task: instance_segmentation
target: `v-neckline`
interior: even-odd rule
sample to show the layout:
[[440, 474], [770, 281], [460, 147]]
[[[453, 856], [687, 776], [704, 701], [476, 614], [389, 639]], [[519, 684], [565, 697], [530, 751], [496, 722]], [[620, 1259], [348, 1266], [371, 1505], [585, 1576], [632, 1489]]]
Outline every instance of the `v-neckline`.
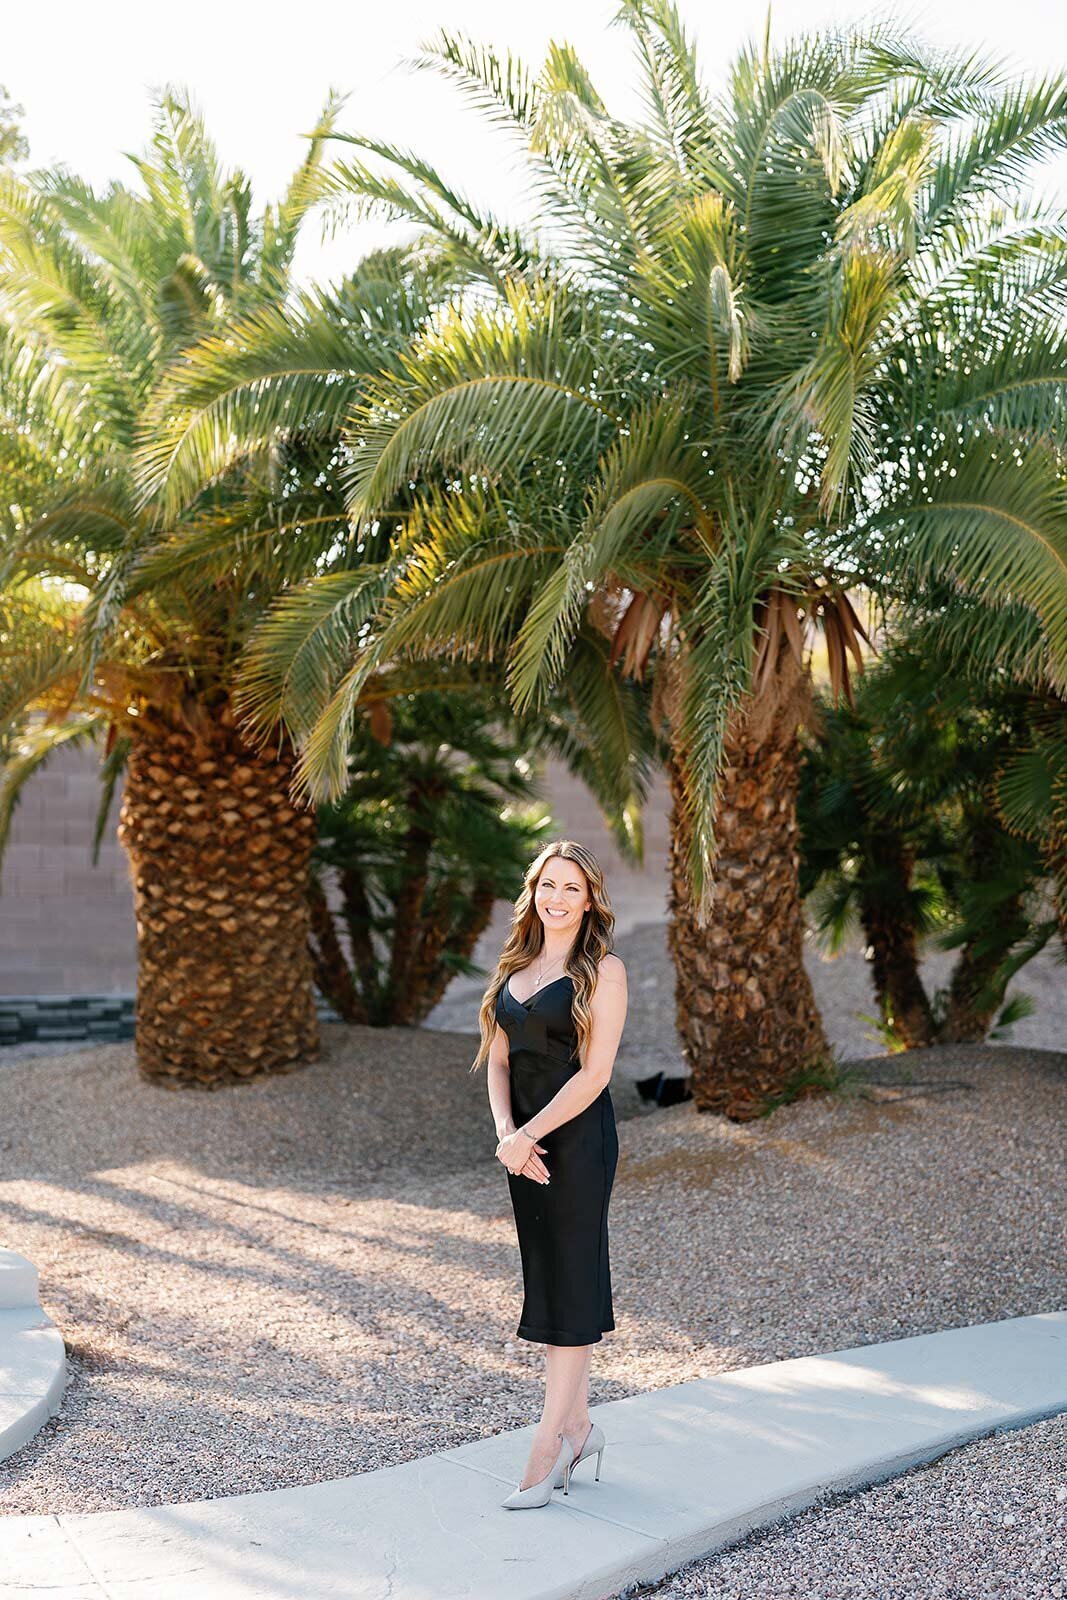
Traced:
[[528, 1009], [537, 996], [549, 989], [559, 982], [570, 979], [570, 974], [563, 974], [558, 978], [534, 991], [527, 1001], [515, 996], [511, 987], [509, 973], [505, 986], [510, 997], [516, 1003]]

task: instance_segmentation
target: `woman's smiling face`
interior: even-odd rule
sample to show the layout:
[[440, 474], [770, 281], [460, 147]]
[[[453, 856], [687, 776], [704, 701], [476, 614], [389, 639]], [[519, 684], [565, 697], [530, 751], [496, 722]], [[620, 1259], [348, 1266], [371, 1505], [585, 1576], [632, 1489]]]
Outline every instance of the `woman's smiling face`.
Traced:
[[559, 929], [571, 934], [577, 931], [584, 912], [591, 902], [586, 875], [575, 862], [555, 856], [545, 863], [538, 880], [535, 895], [535, 908], [546, 929]]

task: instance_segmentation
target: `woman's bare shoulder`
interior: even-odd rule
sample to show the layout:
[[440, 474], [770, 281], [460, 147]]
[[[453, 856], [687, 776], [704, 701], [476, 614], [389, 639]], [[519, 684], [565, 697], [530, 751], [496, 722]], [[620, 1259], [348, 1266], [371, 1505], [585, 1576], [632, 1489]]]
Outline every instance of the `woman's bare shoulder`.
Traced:
[[612, 952], [603, 956], [598, 963], [598, 976], [608, 981], [625, 984], [626, 980], [626, 968], [621, 959]]

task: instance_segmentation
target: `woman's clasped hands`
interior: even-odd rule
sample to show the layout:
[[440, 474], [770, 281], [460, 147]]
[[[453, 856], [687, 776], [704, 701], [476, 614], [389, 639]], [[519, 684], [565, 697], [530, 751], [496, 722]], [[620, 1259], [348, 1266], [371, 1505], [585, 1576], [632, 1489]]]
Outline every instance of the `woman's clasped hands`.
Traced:
[[547, 1149], [543, 1144], [533, 1142], [513, 1126], [498, 1140], [495, 1155], [512, 1174], [526, 1176], [534, 1181], [548, 1184], [549, 1174], [541, 1157]]

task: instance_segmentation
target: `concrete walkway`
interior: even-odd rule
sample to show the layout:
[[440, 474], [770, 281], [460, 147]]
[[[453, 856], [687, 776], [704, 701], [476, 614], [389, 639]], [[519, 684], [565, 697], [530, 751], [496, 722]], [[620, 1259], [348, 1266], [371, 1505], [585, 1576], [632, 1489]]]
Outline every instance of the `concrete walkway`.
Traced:
[[[66, 1354], [62, 1335], [38, 1304], [38, 1275], [36, 1267], [27, 1259], [11, 1251], [0, 1249], [0, 1461], [23, 1447], [59, 1408], [66, 1383]], [[0, 1564], [0, 1596], [3, 1592], [3, 1568]]]
[[1019, 1318], [743, 1369], [594, 1407], [607, 1439], [599, 1484], [591, 1462], [578, 1469], [568, 1498], [559, 1489], [547, 1507], [514, 1512], [499, 1507], [525, 1461], [533, 1425], [389, 1468], [306, 1487], [91, 1515], [23, 1516], [0, 1519], [0, 1598], [45, 1597], [49, 1600], [191, 1600], [459, 1600], [595, 1600], [660, 1576], [806, 1506], [825, 1490], [860, 1487], [891, 1476], [975, 1437], [1067, 1411], [1067, 1311]]

